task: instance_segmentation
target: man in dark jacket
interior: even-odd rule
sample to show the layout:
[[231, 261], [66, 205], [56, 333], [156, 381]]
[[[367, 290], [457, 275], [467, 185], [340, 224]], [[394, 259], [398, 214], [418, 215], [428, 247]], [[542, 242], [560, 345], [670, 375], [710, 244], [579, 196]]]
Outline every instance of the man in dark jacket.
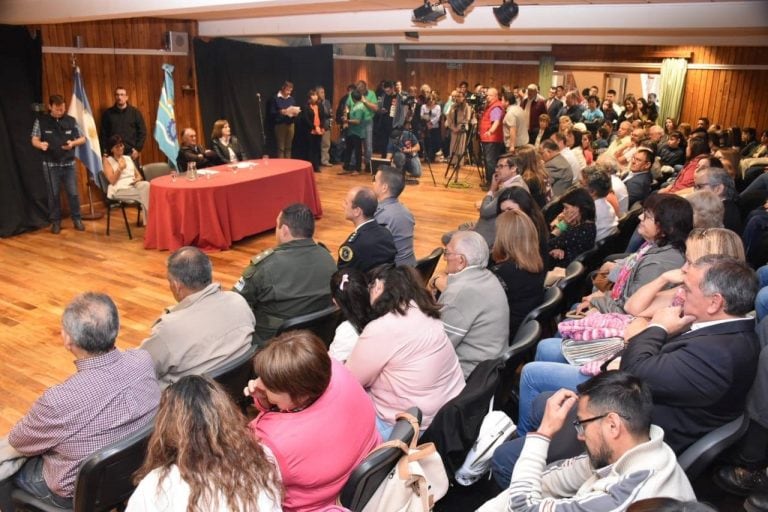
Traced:
[[144, 119], [140, 111], [128, 103], [129, 96], [125, 87], [117, 87], [114, 92], [115, 104], [103, 113], [101, 121], [101, 147], [106, 155], [107, 141], [114, 135], [120, 135], [125, 145], [125, 155], [129, 156], [138, 164], [141, 152], [145, 142], [147, 131]]

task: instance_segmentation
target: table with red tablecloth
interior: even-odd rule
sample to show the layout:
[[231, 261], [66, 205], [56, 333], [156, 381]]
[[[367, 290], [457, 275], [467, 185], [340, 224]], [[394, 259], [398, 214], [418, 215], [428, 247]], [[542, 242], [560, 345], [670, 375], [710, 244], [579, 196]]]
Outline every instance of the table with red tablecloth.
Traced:
[[[187, 245], [197, 246], [204, 250], [226, 250], [234, 241], [275, 228], [277, 214], [287, 205], [298, 202], [306, 204], [317, 218], [323, 213], [311, 163], [305, 161], [290, 159], [271, 159], [267, 161], [255, 160], [238, 164], [236, 168], [229, 164], [203, 169], [196, 180], [190, 181], [181, 173], [175, 180], [170, 176], [158, 177], [151, 181], [149, 217], [143, 246], [147, 249], [174, 250]], [[213, 170], [216, 174], [201, 174]]]

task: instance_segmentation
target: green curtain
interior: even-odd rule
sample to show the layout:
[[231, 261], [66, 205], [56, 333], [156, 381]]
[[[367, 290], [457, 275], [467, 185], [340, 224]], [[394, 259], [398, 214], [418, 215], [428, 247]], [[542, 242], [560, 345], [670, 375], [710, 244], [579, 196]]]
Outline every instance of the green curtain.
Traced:
[[553, 73], [555, 64], [555, 57], [551, 55], [547, 55], [539, 57], [539, 79], [538, 83], [541, 94], [545, 97], [547, 97], [547, 92], [552, 84]]
[[683, 92], [687, 69], [687, 63], [686, 59], [667, 58], [663, 60], [661, 68], [660, 79], [660, 104], [659, 115], [657, 119], [657, 124], [662, 125], [667, 117], [672, 118], [678, 124], [683, 102]]

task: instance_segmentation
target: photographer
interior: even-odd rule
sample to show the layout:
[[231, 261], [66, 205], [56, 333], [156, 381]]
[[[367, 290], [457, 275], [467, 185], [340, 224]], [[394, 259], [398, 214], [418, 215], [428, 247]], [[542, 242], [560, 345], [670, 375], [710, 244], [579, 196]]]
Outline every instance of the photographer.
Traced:
[[393, 140], [389, 151], [393, 153], [393, 164], [399, 170], [403, 170], [415, 178], [419, 178], [422, 173], [421, 164], [418, 155], [421, 148], [417, 137], [410, 129], [410, 122], [406, 121], [402, 130], [393, 130], [392, 134]]
[[465, 94], [458, 89], [455, 96], [454, 101], [446, 117], [445, 125], [450, 133], [450, 150], [449, 158], [453, 159], [455, 153], [461, 154], [467, 142], [466, 135], [469, 130], [469, 125], [474, 121], [473, 116], [473, 109], [466, 101]]

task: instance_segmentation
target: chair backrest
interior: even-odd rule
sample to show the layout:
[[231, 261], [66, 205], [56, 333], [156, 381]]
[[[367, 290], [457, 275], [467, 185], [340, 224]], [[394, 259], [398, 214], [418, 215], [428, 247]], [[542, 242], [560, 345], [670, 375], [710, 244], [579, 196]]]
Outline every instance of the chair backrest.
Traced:
[[143, 166], [142, 170], [146, 181], [150, 181], [155, 178], [162, 176], [171, 174], [171, 169], [168, 163], [164, 162], [156, 162], [154, 163], [150, 163]]
[[434, 272], [438, 264], [440, 259], [444, 253], [443, 247], [439, 247], [434, 249], [430, 255], [424, 258], [417, 260], [415, 267], [422, 278], [424, 284], [428, 283]]
[[84, 461], [78, 473], [74, 495], [74, 511], [79, 512], [97, 512], [108, 511], [121, 504], [129, 498], [135, 488], [132, 482], [132, 475], [144, 462], [148, 440], [154, 428], [154, 421], [145, 427], [118, 442], [98, 450]]
[[725, 450], [737, 442], [745, 433], [749, 424], [749, 418], [745, 413], [737, 418], [710, 432], [690, 446], [678, 457], [678, 463], [692, 482]]
[[294, 317], [286, 320], [281, 324], [276, 333], [276, 336], [288, 331], [304, 329], [311, 331], [321, 339], [329, 347], [335, 335], [335, 330], [341, 320], [342, 316], [340, 309], [337, 306], [333, 305], [319, 311]]
[[542, 326], [537, 320], [531, 319], [524, 322], [519, 328], [509, 347], [502, 356], [504, 363], [504, 367], [501, 372], [501, 376], [494, 397], [494, 409], [499, 410], [509, 411], [508, 404], [513, 394], [513, 385], [516, 378], [516, 371], [518, 366], [526, 360], [526, 356], [536, 345], [541, 338], [542, 330]]
[[502, 357], [506, 361], [515, 355], [521, 353], [535, 345], [540, 338], [542, 330], [541, 324], [536, 319], [532, 319], [524, 322], [519, 328], [514, 338], [511, 342], [509, 347]]
[[259, 348], [258, 346], [251, 346], [247, 352], [240, 356], [229, 361], [223, 365], [208, 372], [207, 375], [221, 385], [228, 393], [232, 397], [234, 401], [242, 406], [244, 399], [243, 390], [247, 385], [249, 380], [255, 378], [252, 360]]
[[558, 282], [557, 286], [563, 291], [563, 301], [562, 308], [568, 308], [573, 304], [580, 301], [582, 297], [584, 289], [584, 285], [586, 278], [586, 268], [580, 261], [575, 260], [570, 263], [566, 269], [564, 278]]
[[617, 225], [618, 233], [615, 238], [612, 239], [611, 247], [608, 248], [610, 253], [624, 251], [632, 235], [639, 223], [639, 217], [643, 210], [642, 206], [637, 202], [629, 211], [620, 218]]
[[562, 290], [556, 286], [552, 286], [545, 291], [544, 298], [541, 304], [529, 312], [522, 323], [526, 323], [530, 320], [537, 320], [541, 325], [543, 334], [547, 336], [553, 335], [555, 331], [554, 324], [554, 320], [559, 311], [564, 296]]
[[[375, 450], [365, 457], [361, 463], [354, 469], [340, 493], [340, 501], [343, 506], [355, 512], [361, 511], [382, 483], [396, 466], [398, 461], [404, 454], [400, 448], [394, 447], [382, 448], [384, 449]], [[409, 446], [414, 434], [413, 428], [407, 420], [401, 419], [396, 422], [391, 434], [388, 440], [399, 440]], [[423, 413], [416, 407], [411, 407], [407, 411], [421, 423]]]

